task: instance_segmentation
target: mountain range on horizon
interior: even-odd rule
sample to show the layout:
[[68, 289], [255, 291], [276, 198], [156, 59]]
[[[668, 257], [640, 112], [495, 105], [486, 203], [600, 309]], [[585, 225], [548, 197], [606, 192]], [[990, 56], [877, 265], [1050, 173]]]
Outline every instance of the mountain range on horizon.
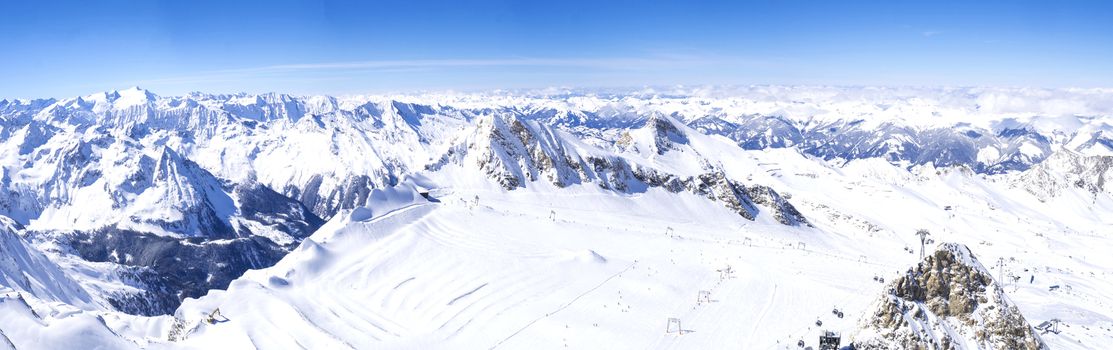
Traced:
[[[0, 100], [0, 245], [6, 256], [0, 262], [0, 349], [100, 344], [110, 348], [194, 348], [226, 343], [235, 348], [338, 347], [525, 347], [543, 344], [582, 347], [594, 340], [618, 347], [705, 347], [748, 339], [770, 346], [792, 344], [830, 327], [873, 347], [1088, 348], [1110, 339], [1109, 259], [1103, 257], [1113, 199], [1113, 90], [1075, 89], [750, 86], [593, 91], [581, 90], [352, 96], [310, 96], [195, 93], [167, 98], [137, 87], [64, 99]], [[757, 321], [737, 339], [715, 323], [737, 324], [736, 314]], [[668, 318], [681, 318], [690, 334], [659, 335]], [[1071, 327], [1051, 334], [1030, 324], [1054, 319]], [[922, 248], [914, 230], [931, 228], [934, 242]], [[930, 278], [908, 275], [912, 268], [933, 271]], [[921, 261], [920, 249], [938, 251]], [[208, 320], [216, 309], [226, 321]]]

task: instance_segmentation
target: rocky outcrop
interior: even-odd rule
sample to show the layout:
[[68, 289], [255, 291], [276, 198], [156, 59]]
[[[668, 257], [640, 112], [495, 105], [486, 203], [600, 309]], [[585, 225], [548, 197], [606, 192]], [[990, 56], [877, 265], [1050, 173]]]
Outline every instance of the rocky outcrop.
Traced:
[[[358, 175], [328, 179], [331, 184], [324, 191], [321, 186], [326, 181], [325, 177], [318, 174], [309, 177], [308, 181], [300, 186], [288, 185], [284, 190], [284, 194], [301, 202], [316, 215], [323, 218], [327, 218], [341, 210], [356, 208], [364, 202], [373, 189], [382, 187], [390, 183], [382, 178], [374, 176]], [[394, 178], [386, 177], [387, 181]]]
[[770, 187], [759, 185], [752, 185], [744, 188], [745, 193], [751, 198], [752, 202], [772, 209], [772, 212], [777, 221], [782, 224], [791, 226], [800, 225], [812, 226], [807, 219], [786, 199]]
[[645, 128], [649, 129], [653, 136], [653, 149], [658, 155], [662, 155], [671, 150], [675, 149], [675, 145], [680, 144], [686, 144], [689, 142], [688, 138], [672, 121], [665, 117], [658, 115], [653, 115], [647, 120]]
[[1046, 345], [986, 269], [973, 255], [965, 245], [945, 243], [923, 261], [889, 284], [888, 289], [871, 307], [859, 323], [859, 331], [850, 338], [856, 349], [1047, 349]]

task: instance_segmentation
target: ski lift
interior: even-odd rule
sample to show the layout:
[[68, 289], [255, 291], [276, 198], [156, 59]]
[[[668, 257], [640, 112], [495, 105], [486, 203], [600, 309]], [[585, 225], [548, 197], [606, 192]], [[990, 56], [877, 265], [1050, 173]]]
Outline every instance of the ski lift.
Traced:
[[1054, 319], [1045, 321], [1034, 328], [1039, 330], [1046, 334], [1047, 333], [1054, 333], [1058, 335], [1059, 331], [1058, 327], [1061, 322], [1060, 319]]
[[821, 320], [817, 319], [816, 323], [815, 321], [816, 326], [822, 326], [823, 324], [823, 322]]
[[711, 293], [711, 292], [707, 290], [700, 290], [698, 293], [697, 300], [697, 304], [708, 303], [712, 302], [711, 301], [710, 297]]
[[720, 280], [725, 280], [723, 279], [731, 278], [733, 275], [734, 270], [733, 269], [730, 265], [728, 265], [724, 268], [716, 270], [720, 275]]
[[819, 350], [838, 350], [841, 342], [841, 334], [837, 332], [831, 331], [823, 331], [819, 338]]
[[678, 335], [683, 335], [683, 330], [681, 326], [680, 318], [668, 318], [667, 323], [666, 330], [666, 334], [672, 332], [673, 326], [675, 324], [676, 331]]

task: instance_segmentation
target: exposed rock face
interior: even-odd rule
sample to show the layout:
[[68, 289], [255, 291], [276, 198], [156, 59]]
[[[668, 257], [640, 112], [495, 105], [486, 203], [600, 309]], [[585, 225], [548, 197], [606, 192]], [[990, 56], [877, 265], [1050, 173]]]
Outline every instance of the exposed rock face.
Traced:
[[[132, 215], [132, 220], [142, 224], [156, 225], [168, 231], [188, 235], [204, 235], [216, 238], [234, 237], [235, 233], [228, 221], [227, 214], [220, 213], [222, 207], [232, 205], [232, 199], [221, 187], [220, 181], [215, 179], [211, 174], [169, 148], [165, 148], [152, 169], [139, 169], [131, 177], [145, 179], [136, 186], [140, 195], [155, 196], [173, 212], [182, 213], [180, 218], [151, 217]], [[118, 207], [129, 203], [116, 203]]]
[[[787, 225], [810, 225], [806, 218], [790, 203], [769, 187], [758, 185], [747, 186], [729, 179], [723, 171], [705, 163], [703, 169], [708, 172], [693, 176], [680, 176], [632, 161], [618, 154], [607, 154], [602, 149], [583, 153], [561, 137], [571, 137], [533, 121], [524, 120], [514, 116], [495, 116], [480, 121], [476, 132], [469, 141], [453, 146], [437, 161], [427, 166], [427, 170], [435, 171], [451, 163], [468, 164], [474, 162], [487, 176], [508, 191], [526, 187], [530, 182], [545, 181], [559, 188], [582, 183], [594, 183], [602, 188], [626, 193], [639, 192], [651, 187], [664, 189], [672, 193], [687, 192], [706, 197], [721, 204], [749, 220], [755, 220], [761, 207], [770, 210], [778, 222]], [[643, 131], [653, 137], [649, 147], [659, 156], [689, 142], [688, 136], [665, 117], [653, 117], [646, 121]], [[631, 146], [631, 134], [626, 133], [617, 140], [619, 148]]]
[[857, 349], [1047, 349], [1045, 344], [985, 268], [963, 244], [945, 243], [918, 265], [890, 283], [888, 291], [877, 300], [859, 323], [859, 332], [850, 339]]
[[293, 245], [283, 246], [259, 236], [249, 236], [227, 240], [209, 241], [200, 238], [180, 239], [124, 230], [106, 229], [93, 232], [73, 233], [63, 243], [76, 255], [85, 261], [116, 264], [113, 272], [121, 280], [137, 289], [130, 292], [113, 291], [104, 297], [116, 309], [125, 313], [143, 315], [156, 315], [172, 313], [184, 298], [202, 296], [210, 289], [224, 289], [233, 280], [248, 270], [269, 267], [286, 255]]
[[687, 136], [682, 132], [670, 121], [660, 116], [654, 115], [646, 122], [646, 127], [651, 129], [654, 139], [653, 147], [658, 155], [663, 155], [668, 151], [674, 149], [676, 144], [687, 144], [689, 141]]
[[1058, 196], [1065, 189], [1073, 187], [1082, 189], [1094, 194], [1112, 191], [1106, 187], [1106, 182], [1113, 179], [1113, 156], [1087, 156], [1065, 149], [1061, 149], [1030, 169], [1018, 175], [1012, 182], [1012, 186], [1023, 188], [1034, 195], [1045, 200]]
[[807, 219], [790, 203], [783, 197], [771, 188], [766, 186], [758, 185], [752, 185], [744, 188], [745, 192], [754, 203], [772, 208], [774, 216], [780, 224], [796, 226], [801, 224], [811, 226]]
[[[301, 188], [289, 184], [285, 190], [285, 194], [292, 198], [297, 199], [319, 217], [326, 218], [343, 209], [351, 209], [357, 207], [366, 201], [367, 196], [373, 189], [383, 187], [395, 179], [386, 175], [375, 178], [365, 175], [356, 175], [343, 178], [332, 179], [335, 183], [330, 186], [330, 190], [326, 191], [321, 190], [324, 179], [321, 175], [313, 175]], [[375, 182], [377, 178], [384, 179], [382, 183]]]
[[[122, 142], [102, 142], [101, 147], [113, 147], [135, 157], [119, 156], [119, 161], [104, 153], [78, 151], [67, 153], [66, 163], [79, 177], [58, 177], [69, 182], [49, 184], [58, 189], [58, 200], [47, 208], [58, 217], [81, 217], [90, 213], [100, 213], [104, 220], [70, 226], [63, 222], [31, 229], [30, 237], [40, 242], [55, 242], [59, 254], [76, 256], [90, 267], [79, 271], [102, 269], [128, 287], [122, 290], [90, 289], [94, 300], [123, 312], [134, 314], [153, 315], [172, 312], [183, 298], [201, 296], [210, 289], [225, 288], [230, 281], [249, 269], [266, 267], [278, 261], [290, 249], [322, 225], [323, 221], [296, 200], [284, 196], [257, 182], [234, 183], [220, 179], [169, 147], [164, 147], [156, 157], [150, 157], [134, 150], [136, 146]], [[77, 142], [78, 148], [96, 143]], [[110, 161], [115, 167], [104, 167]], [[89, 200], [103, 197], [104, 201]]]
[[[170, 313], [187, 297], [200, 297], [210, 289], [222, 289], [247, 270], [271, 266], [279, 260], [302, 239], [312, 233], [324, 223], [298, 202], [288, 198], [260, 184], [234, 184], [229, 190], [237, 200], [236, 215], [229, 221], [212, 221], [221, 225], [199, 231], [204, 235], [186, 236], [163, 236], [115, 227], [72, 232], [33, 232], [39, 239], [55, 241], [69, 252], [85, 261], [113, 267], [111, 273], [135, 290], [107, 292], [101, 297], [115, 309], [129, 314], [154, 315]], [[202, 212], [213, 212], [208, 205], [195, 206]]]

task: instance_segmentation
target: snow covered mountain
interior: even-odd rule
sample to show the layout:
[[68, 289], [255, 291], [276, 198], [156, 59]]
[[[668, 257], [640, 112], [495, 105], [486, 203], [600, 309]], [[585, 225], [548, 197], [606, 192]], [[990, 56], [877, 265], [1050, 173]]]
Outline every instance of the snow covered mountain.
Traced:
[[[1019, 310], [1009, 315], [1041, 322], [1057, 317], [1073, 327], [1041, 338], [1051, 348], [1085, 348], [1112, 339], [1113, 301], [1103, 295], [1113, 263], [1105, 258], [1113, 199], [1108, 186], [1113, 91], [1086, 90], [752, 87], [626, 91], [561, 91], [335, 97], [198, 93], [168, 98], [137, 88], [66, 99], [0, 101], [0, 213], [11, 218], [3, 248], [16, 262], [4, 264], [2, 285], [15, 293], [4, 299], [0, 345], [97, 343], [114, 348], [147, 347], [397, 347], [657, 347], [714, 348], [727, 344], [794, 345], [819, 333], [816, 321], [846, 334], [885, 333], [851, 322], [871, 312], [871, 296], [886, 295], [881, 279], [899, 279], [915, 261], [912, 232], [922, 227], [970, 249], [940, 246], [953, 255], [1009, 258], [1011, 271], [1041, 282], [1002, 291], [987, 304]], [[682, 319], [685, 332], [660, 335], [660, 326], [672, 317]], [[938, 329], [985, 328], [985, 324], [958, 326], [924, 321]], [[64, 334], [69, 340], [41, 342], [48, 334]], [[832, 303], [850, 318], [829, 317]], [[1068, 292], [1047, 292], [1049, 285], [1072, 286]], [[985, 268], [949, 266], [976, 274]], [[706, 290], [711, 298], [691, 303]]]
[[807, 219], [770, 187], [758, 185], [747, 186], [728, 178], [722, 169], [711, 164], [715, 160], [703, 157], [691, 142], [691, 138], [704, 137], [668, 117], [652, 116], [639, 128], [624, 132], [615, 145], [618, 154], [585, 144], [566, 132], [551, 129], [535, 121], [523, 120], [515, 115], [504, 117], [493, 116], [479, 121], [475, 133], [466, 136], [465, 141], [450, 148], [438, 162], [427, 166], [427, 170], [438, 171], [448, 164], [477, 164], [480, 170], [507, 190], [523, 187], [534, 181], [544, 181], [556, 187], [567, 187], [575, 184], [594, 183], [602, 188], [627, 193], [642, 192], [651, 187], [663, 188], [671, 192], [687, 191], [720, 202], [743, 217], [752, 220], [756, 218], [759, 205], [772, 211], [779, 222], [788, 225], [807, 224]]
[[[323, 222], [299, 203], [255, 182], [233, 183], [219, 179], [166, 145], [147, 139], [149, 145], [100, 125], [81, 130], [74, 126], [54, 129], [33, 148], [21, 150], [7, 149], [12, 166], [5, 168], [9, 208], [16, 217], [22, 217], [34, 241], [57, 246], [56, 250], [70, 252], [89, 262], [106, 262], [140, 269], [124, 269], [122, 278], [146, 289], [139, 305], [124, 300], [135, 300], [131, 292], [107, 291], [103, 297], [120, 310], [148, 314], [163, 313], [173, 309], [182, 296], [200, 296], [211, 287], [221, 286], [248, 269], [269, 265], [284, 255], [283, 251], [314, 231]], [[223, 258], [220, 267], [187, 267], [157, 262], [176, 256], [168, 253], [183, 243], [198, 250], [216, 249]], [[16, 141], [26, 146], [37, 124], [33, 123], [24, 127]], [[194, 260], [205, 253], [195, 253], [179, 257]]]
[[1045, 200], [1049, 200], [1062, 194], [1066, 188], [1072, 187], [1082, 189], [1094, 196], [1100, 193], [1109, 193], [1112, 189], [1107, 187], [1106, 183], [1107, 179], [1113, 180], [1113, 156], [1094, 155], [1086, 156], [1067, 149], [1063, 149], [1054, 153], [1044, 161], [1028, 170], [1017, 175], [1013, 181], [1016, 186], [1024, 188], [1033, 194]]
[[0, 216], [0, 279], [0, 349], [57, 348], [88, 346], [92, 344], [125, 349], [131, 342], [121, 338], [110, 329], [99, 316], [92, 314], [95, 310], [107, 308], [107, 304], [102, 305], [79, 284], [66, 274], [65, 270], [29, 244], [17, 234], [23, 228], [9, 218]]

